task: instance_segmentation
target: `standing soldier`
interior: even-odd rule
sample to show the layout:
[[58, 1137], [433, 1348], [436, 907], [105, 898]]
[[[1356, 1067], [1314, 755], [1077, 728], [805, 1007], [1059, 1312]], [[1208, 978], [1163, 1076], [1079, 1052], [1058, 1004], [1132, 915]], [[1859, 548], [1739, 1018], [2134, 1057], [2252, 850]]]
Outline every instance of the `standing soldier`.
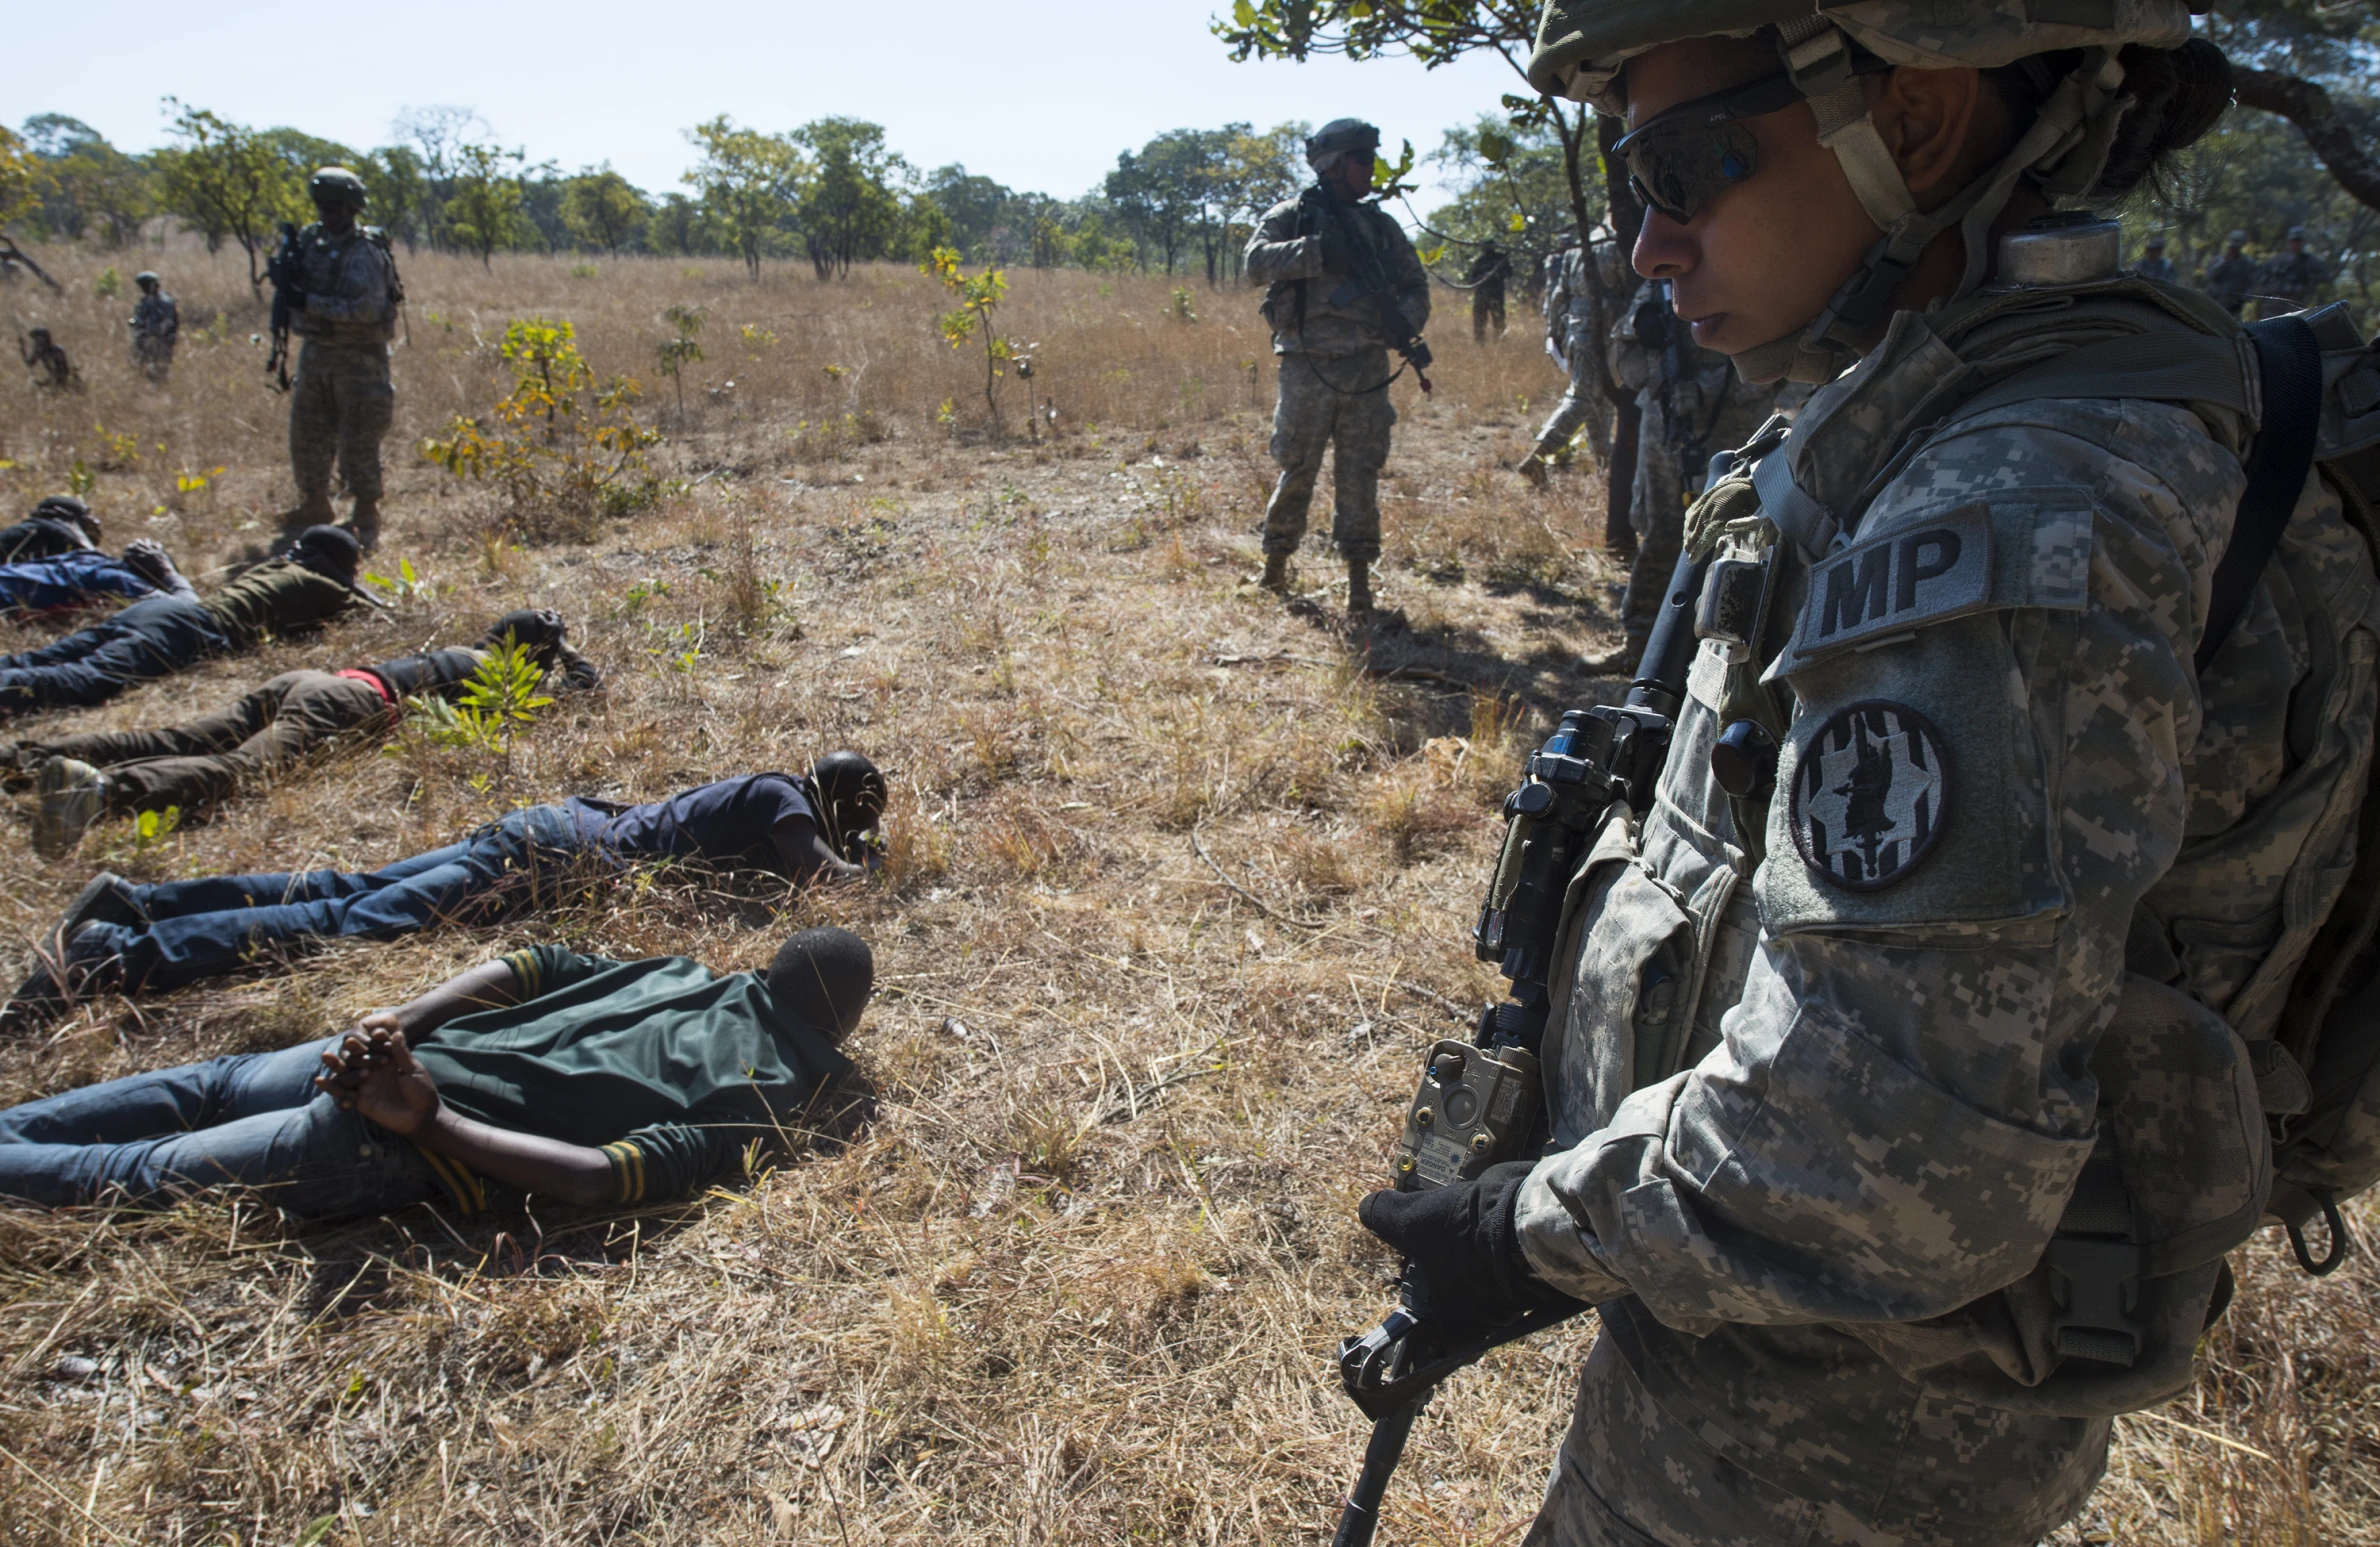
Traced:
[[1635, 671], [1681, 549], [1686, 505], [1701, 488], [1711, 455], [1740, 445], [1766, 420], [1777, 395], [1774, 385], [1752, 385], [1741, 380], [1726, 356], [1698, 347], [1673, 309], [1666, 285], [1647, 280], [1613, 329], [1610, 342], [1612, 372], [1622, 385], [1636, 389], [1639, 414], [1638, 449], [1629, 515], [1638, 543], [1620, 608], [1626, 640], [1616, 652], [1585, 663], [1591, 673], [1625, 675]]
[[2249, 234], [2243, 230], [2233, 230], [2227, 238], [2225, 252], [2221, 259], [2210, 265], [2202, 273], [2200, 287], [2210, 298], [2236, 318], [2255, 287], [2259, 266], [2243, 252]]
[[[1761, 434], [1700, 504], [1654, 681], [1608, 718], [1569, 718], [1534, 764], [1480, 935], [1528, 990], [1481, 1027], [1541, 1050], [1546, 1144], [1467, 1180], [1365, 1198], [1362, 1219], [1400, 1251], [1429, 1354], [1584, 1302], [1602, 1315], [1544, 1505], [1520, 1546], [2033, 1547], [2083, 1508], [2104, 1468], [2115, 1417], [2179, 1395], [2233, 1285], [2225, 1258], [2269, 1209], [2300, 1227], [2373, 1181], [2380, 1144], [2366, 943], [2380, 867], [2363, 841], [2373, 746], [2369, 610], [2379, 599], [2347, 411], [2376, 362], [2342, 313], [2243, 328], [2218, 306], [2122, 275], [2116, 226], [2054, 211], [2121, 200], [2215, 124], [2231, 99], [2230, 67], [2179, 0], [2090, 8], [1898, 0], [1816, 9], [1806, 0], [1550, 0], [1530, 83], [1625, 119], [1615, 154], [1648, 204], [1632, 261], [1747, 379], [1827, 382], [1783, 435]], [[1469, 1157], [1440, 1130], [1419, 1164], [1455, 1174]]]
[[1471, 288], [1472, 322], [1475, 343], [1484, 342], [1491, 321], [1496, 337], [1502, 338], [1506, 325], [1506, 285], [1511, 272], [1511, 259], [1493, 239], [1481, 245], [1465, 275], [1465, 283]]
[[[1333, 539], [1348, 567], [1350, 614], [1371, 610], [1369, 568], [1381, 547], [1377, 486], [1396, 416], [1387, 391], [1394, 377], [1380, 308], [1393, 307], [1414, 336], [1426, 325], [1430, 304], [1427, 275], [1404, 232], [1388, 214], [1364, 200], [1371, 187], [1380, 131], [1359, 119], [1337, 119], [1306, 140], [1306, 157], [1317, 178], [1315, 186], [1267, 211], [1245, 252], [1248, 281], [1267, 285], [1261, 312], [1273, 332], [1278, 365], [1278, 396], [1270, 451], [1282, 471], [1265, 513], [1263, 587], [1286, 592], [1289, 560], [1303, 538], [1324, 449], [1332, 449], [1335, 489]], [[1375, 295], [1361, 287], [1359, 265], [1386, 273], [1391, 293]]]
[[345, 168], [327, 167], [315, 173], [308, 187], [320, 219], [298, 234], [294, 284], [282, 282], [279, 298], [290, 307], [290, 327], [303, 341], [291, 399], [290, 452], [300, 504], [282, 518], [286, 536], [336, 520], [330, 493], [334, 465], [354, 503], [348, 524], [367, 553], [376, 545], [383, 485], [379, 447], [394, 418], [388, 346], [394, 335], [396, 307], [403, 297], [385, 233], [359, 224], [367, 194], [361, 178]]
[[173, 297], [163, 291], [159, 275], [145, 271], [135, 276], [141, 297], [129, 322], [134, 363], [144, 371], [152, 382], [164, 382], [170, 369], [178, 341], [178, 307]]
[[2284, 252], [2268, 260], [2259, 272], [2257, 283], [2260, 318], [2304, 310], [2310, 305], [2316, 293], [2330, 278], [2329, 267], [2308, 249], [2305, 227], [2295, 225], [2288, 230]]
[[[1597, 354], [1603, 344], [1596, 293], [1583, 266], [1588, 258], [1575, 242], [1553, 259], [1545, 304], [1546, 350], [1566, 371], [1569, 387], [1538, 435], [1531, 451], [1514, 469], [1540, 489], [1545, 486], [1548, 462], [1558, 457], [1584, 426], [1592, 456], [1598, 464], [1609, 462], [1614, 410], [1603, 390], [1603, 370]], [[1606, 294], [1617, 294], [1622, 273], [1617, 244], [1609, 240], [1595, 243], [1591, 252]]]
[[2150, 237], [2144, 245], [2143, 256], [2133, 271], [2141, 278], [2162, 283], [2178, 283], [2177, 266], [2166, 255], [2167, 241], [2162, 235]]

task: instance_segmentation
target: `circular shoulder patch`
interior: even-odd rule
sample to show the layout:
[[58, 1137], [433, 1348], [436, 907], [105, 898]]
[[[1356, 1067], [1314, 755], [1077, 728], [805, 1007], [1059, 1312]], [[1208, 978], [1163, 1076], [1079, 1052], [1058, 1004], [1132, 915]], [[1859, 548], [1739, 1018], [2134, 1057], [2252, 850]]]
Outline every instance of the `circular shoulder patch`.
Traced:
[[1808, 743], [1793, 777], [1788, 810], [1793, 839], [1808, 868], [1835, 885], [1853, 891], [1876, 891], [1903, 880], [1929, 853], [1948, 818], [1950, 772], [1943, 737], [1931, 722], [1910, 707], [1880, 699], [1852, 704], [1831, 716]]

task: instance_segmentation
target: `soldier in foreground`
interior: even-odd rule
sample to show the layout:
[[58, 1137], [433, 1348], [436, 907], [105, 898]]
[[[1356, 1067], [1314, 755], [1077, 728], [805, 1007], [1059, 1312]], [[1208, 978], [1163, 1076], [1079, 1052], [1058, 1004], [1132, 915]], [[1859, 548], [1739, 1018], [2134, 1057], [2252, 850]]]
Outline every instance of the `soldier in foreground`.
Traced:
[[1614, 410], [1604, 392], [1601, 356], [1604, 332], [1602, 312], [1584, 265], [1591, 260], [1598, 266], [1606, 294], [1619, 294], [1622, 264], [1616, 242], [1595, 242], [1591, 257], [1575, 243], [1557, 256], [1545, 299], [1546, 350], [1566, 372], [1568, 388], [1540, 431], [1530, 453], [1515, 467], [1522, 477], [1541, 488], [1545, 485], [1548, 463], [1559, 456], [1583, 427], [1588, 431], [1588, 445], [1597, 464], [1609, 462]]
[[135, 276], [141, 296], [128, 323], [131, 333], [133, 361], [154, 382], [163, 383], [170, 371], [178, 341], [178, 307], [173, 297], [163, 290], [160, 275], [145, 271]]
[[239, 1054], [110, 1081], [0, 1111], [0, 1195], [54, 1208], [105, 1203], [162, 1205], [211, 1190], [244, 1187], [297, 1218], [329, 1218], [388, 1212], [444, 1196], [466, 1215], [528, 1196], [589, 1207], [660, 1202], [691, 1196], [757, 1146], [765, 1153], [802, 1125], [813, 1100], [850, 1069], [838, 1047], [857, 1028], [873, 989], [873, 953], [850, 932], [823, 927], [794, 934], [765, 969], [724, 975], [684, 956], [617, 961], [550, 944], [513, 952], [460, 974], [405, 1005], [368, 1014], [351, 1030], [276, 1052]]
[[1481, 245], [1464, 275], [1464, 282], [1470, 287], [1472, 328], [1475, 343], [1485, 342], [1491, 324], [1496, 337], [1502, 338], [1506, 327], [1506, 291], [1512, 268], [1510, 256], [1492, 239]]
[[354, 503], [346, 524], [368, 554], [377, 544], [383, 487], [380, 447], [393, 422], [394, 395], [388, 353], [402, 296], [386, 235], [359, 223], [368, 198], [361, 178], [345, 168], [325, 167], [314, 175], [307, 188], [320, 218], [296, 234], [294, 250], [275, 256], [276, 305], [289, 307], [289, 327], [302, 341], [290, 405], [290, 455], [300, 503], [282, 517], [285, 535], [338, 520], [330, 498], [334, 468]]
[[[2337, 1108], [2308, 1038], [2374, 1047], [2363, 946], [2380, 881], [2356, 835], [2380, 698], [2363, 666], [2380, 579], [2340, 497], [2362, 443], [2313, 443], [2326, 378], [2369, 387], [2380, 364], [2343, 316], [2239, 328], [2221, 307], [2122, 275], [2118, 227], [2057, 206], [2116, 201], [2213, 126], [2230, 99], [2229, 65], [2175, 0], [2035, 23], [1984, 5], [1554, 1], [1531, 82], [1625, 117], [1618, 154], [1649, 207], [1632, 261], [1749, 380], [1829, 381], [1789, 429], [1766, 430], [1699, 502], [1677, 584], [1689, 596], [1624, 736], [1549, 741], [1543, 767], [1615, 769], [1623, 799], [1578, 810], [1576, 869], [1557, 870], [1539, 1014], [1549, 1153], [1438, 1186], [1370, 1195], [1362, 1217], [1402, 1252], [1424, 1314], [1449, 1337], [1587, 1303], [1603, 1320], [1531, 1545], [1774, 1543], [1869, 1547], [2029, 1547], [2079, 1511], [2103, 1470], [2113, 1419], [2187, 1389], [2196, 1347], [2229, 1293], [2225, 1257], [2271, 1209], [2301, 1222], [2380, 1172], [2380, 1079], [2354, 1070]], [[2318, 1150], [2274, 1151], [2263, 1108], [2335, 1115], [2345, 1135]], [[1542, 848], [1561, 797], [1534, 776], [1506, 841]], [[2343, 919], [2347, 950], [2315, 952], [2316, 933]], [[1659, 737], [1666, 761], [1632, 762], [1634, 736]]]
[[280, 674], [222, 711], [182, 725], [27, 740], [0, 751], [0, 776], [30, 777], [40, 796], [31, 839], [38, 855], [52, 861], [71, 853], [89, 827], [104, 817], [176, 809], [193, 817], [343, 738], [379, 740], [394, 729], [407, 699], [458, 698], [493, 651], [515, 646], [559, 689], [590, 690], [602, 682], [597, 668], [569, 646], [563, 618], [549, 610], [520, 609], [501, 616], [473, 646], [426, 651], [338, 671], [302, 670]]
[[2239, 316], [2246, 301], [2256, 288], [2259, 265], [2243, 251], [2249, 235], [2245, 230], [2234, 230], [2227, 236], [2224, 254], [2202, 271], [2199, 288], [2234, 317]]
[[2306, 309], [2331, 277], [2329, 266], [2309, 250], [2306, 229], [2300, 225], [2288, 229], [2284, 251], [2268, 260], [2258, 273], [2259, 317], [2275, 316]]
[[[1333, 540], [1347, 566], [1351, 615], [1371, 610], [1370, 567], [1382, 547], [1377, 489], [1396, 415], [1387, 390], [1401, 367], [1391, 367], [1383, 305], [1400, 313], [1407, 336], [1420, 333], [1431, 310], [1427, 275], [1401, 227], [1375, 204], [1367, 203], [1380, 132], [1369, 123], [1344, 118], [1327, 124], [1305, 143], [1317, 185], [1266, 212], [1245, 252], [1248, 279], [1267, 287], [1260, 311], [1272, 330], [1278, 365], [1278, 395], [1270, 452], [1282, 470], [1265, 512], [1263, 587], [1286, 592], [1290, 559], [1302, 541], [1325, 449], [1332, 453], [1334, 472]], [[1386, 272], [1394, 294], [1366, 294], [1357, 272], [1370, 264]]]

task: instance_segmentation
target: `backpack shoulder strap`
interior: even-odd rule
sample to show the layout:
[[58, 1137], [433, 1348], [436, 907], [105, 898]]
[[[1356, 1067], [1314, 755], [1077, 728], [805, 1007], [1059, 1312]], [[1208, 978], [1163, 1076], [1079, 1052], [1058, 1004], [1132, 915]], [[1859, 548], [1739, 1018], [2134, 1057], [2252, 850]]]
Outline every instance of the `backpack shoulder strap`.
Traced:
[[2313, 462], [2320, 422], [2323, 379], [2321, 352], [2313, 331], [2299, 316], [2289, 315], [2249, 324], [2246, 329], [2256, 345], [2263, 414], [2256, 441], [2246, 465], [2247, 479], [2228, 544], [2214, 574], [2206, 625], [2194, 658], [2194, 669], [2202, 674], [2240, 620], [2256, 582], [2279, 545]]

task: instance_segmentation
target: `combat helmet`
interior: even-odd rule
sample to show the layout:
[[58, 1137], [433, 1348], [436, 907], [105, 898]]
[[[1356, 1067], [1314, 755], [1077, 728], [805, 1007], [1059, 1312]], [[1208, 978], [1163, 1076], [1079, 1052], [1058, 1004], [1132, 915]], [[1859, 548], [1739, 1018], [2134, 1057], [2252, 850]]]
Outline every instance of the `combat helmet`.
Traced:
[[368, 196], [364, 181], [354, 171], [338, 166], [327, 166], [314, 173], [308, 184], [309, 197], [319, 207], [336, 204], [358, 212], [365, 208]]
[[162, 284], [161, 278], [155, 271], [142, 271], [133, 276], [136, 286], [151, 284]]
[[[1750, 36], [1771, 28], [1779, 56], [1777, 106], [1806, 98], [1816, 115], [1820, 140], [1834, 151], [1865, 213], [1883, 234], [1809, 327], [1735, 357], [1746, 379], [1828, 380], [1851, 362], [1857, 341], [1888, 313], [1891, 293], [1934, 237], [1955, 225], [1967, 250], [1959, 298], [1979, 289], [1989, 268], [1985, 237], [2023, 178], [2052, 200], [2078, 197], [2098, 182], [2131, 97], [2122, 94], [2125, 73], [2117, 54], [2127, 44], [2178, 49], [2190, 39], [2190, 0], [2098, 0], [2092, 4], [2045, 4], [2037, 0], [1866, 0], [1814, 11], [1806, 0], [1547, 0], [1527, 76], [1541, 92], [1587, 102], [1609, 114], [1623, 113], [1622, 68], [1629, 59], [1668, 43], [1702, 38]], [[2061, 78], [2046, 77], [2043, 103], [2006, 156], [1936, 210], [1919, 212], [1889, 150], [1870, 121], [1859, 76], [1895, 67], [1992, 69], [2064, 50], [2080, 51], [2080, 61]]]
[[1360, 154], [1368, 160], [1376, 153], [1381, 140], [1381, 132], [1376, 126], [1357, 118], [1341, 118], [1329, 122], [1305, 140], [1304, 153], [1309, 166], [1318, 174], [1327, 173], [1349, 154]]

